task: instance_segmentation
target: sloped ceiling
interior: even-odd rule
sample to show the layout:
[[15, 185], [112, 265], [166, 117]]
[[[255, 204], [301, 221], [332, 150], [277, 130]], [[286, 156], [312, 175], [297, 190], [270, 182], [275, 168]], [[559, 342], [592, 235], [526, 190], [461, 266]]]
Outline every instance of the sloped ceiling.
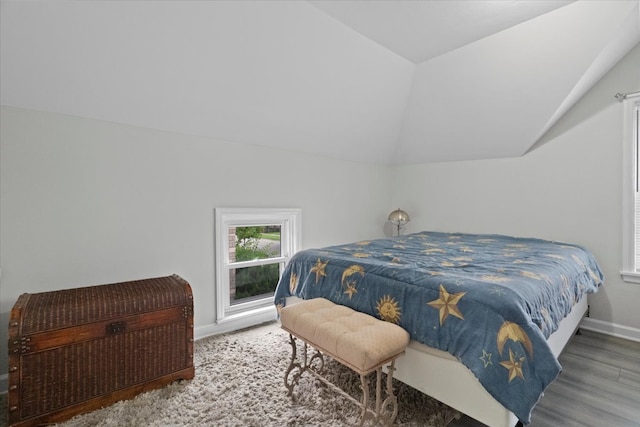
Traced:
[[62, 113], [168, 131], [205, 136], [236, 143], [270, 146], [362, 162], [397, 164], [519, 156], [527, 152], [560, 117], [640, 39], [640, 0], [518, 1], [193, 1], [94, 1], [90, 2], [2, 1], [0, 5], [0, 101], [3, 105]]
[[310, 0], [310, 3], [374, 41], [414, 63], [418, 64], [496, 33], [571, 3], [572, 0], [563, 1], [555, 0], [548, 1], [542, 0], [531, 1], [511, 0], [477, 1], [462, 0], [462, 1], [325, 1]]

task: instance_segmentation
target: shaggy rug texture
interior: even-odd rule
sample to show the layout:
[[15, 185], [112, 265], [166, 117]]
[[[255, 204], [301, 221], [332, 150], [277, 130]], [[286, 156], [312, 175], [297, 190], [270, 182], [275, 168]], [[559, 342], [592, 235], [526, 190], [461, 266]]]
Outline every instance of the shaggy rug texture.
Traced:
[[[196, 373], [194, 380], [175, 382], [164, 388], [142, 394], [131, 400], [118, 402], [111, 406], [79, 416], [57, 426], [63, 427], [184, 426], [345, 426], [358, 424], [359, 410], [354, 404], [331, 390], [307, 372], [294, 390], [294, 398], [288, 397], [284, 382], [284, 373], [289, 363], [291, 348], [288, 335], [275, 322], [239, 332], [206, 338], [196, 342], [194, 358]], [[399, 411], [396, 424], [402, 426], [443, 427], [460, 416], [458, 412], [395, 380], [393, 385], [399, 400]], [[348, 392], [356, 395], [361, 394], [359, 376], [336, 362], [330, 361], [328, 365], [330, 373], [328, 377]], [[6, 395], [2, 395], [0, 405], [5, 407]]]

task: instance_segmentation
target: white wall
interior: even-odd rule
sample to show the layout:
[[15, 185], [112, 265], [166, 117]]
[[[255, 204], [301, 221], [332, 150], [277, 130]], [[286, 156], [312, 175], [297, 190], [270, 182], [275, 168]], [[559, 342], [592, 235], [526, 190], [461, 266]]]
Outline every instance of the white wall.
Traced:
[[[640, 331], [640, 315], [637, 307], [640, 302], [640, 285], [623, 282], [620, 276], [622, 246], [621, 239], [621, 225], [622, 105], [612, 97], [617, 92], [632, 92], [640, 90], [640, 45], [636, 47], [613, 69], [550, 130], [544, 139], [546, 143], [521, 158], [425, 164], [398, 167], [393, 172], [396, 183], [393, 204], [405, 208], [412, 216], [407, 232], [427, 229], [481, 233], [498, 233], [546, 238], [583, 244], [593, 251], [605, 273], [607, 283], [598, 294], [590, 298], [592, 318]], [[473, 138], [473, 129], [468, 129], [469, 138]]]
[[[177, 273], [190, 282], [194, 292], [196, 328], [214, 323], [214, 207], [297, 207], [302, 209], [303, 247], [322, 246], [383, 235], [390, 200], [387, 168], [261, 147], [243, 145], [63, 115], [3, 107], [1, 112], [0, 179], [0, 299], [1, 339], [6, 342], [6, 329], [9, 311], [20, 294], [161, 276]], [[0, 375], [7, 368], [4, 351], [0, 357]]]

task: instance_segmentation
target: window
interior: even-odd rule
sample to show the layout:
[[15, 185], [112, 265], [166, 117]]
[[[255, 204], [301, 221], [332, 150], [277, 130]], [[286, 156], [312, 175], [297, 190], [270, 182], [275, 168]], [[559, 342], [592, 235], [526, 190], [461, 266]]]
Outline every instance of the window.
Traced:
[[216, 274], [217, 319], [218, 323], [245, 317], [256, 316], [270, 311], [276, 313], [273, 301], [274, 291], [285, 265], [294, 253], [301, 247], [301, 211], [297, 209], [243, 209], [219, 208], [215, 210]]
[[624, 99], [624, 120], [623, 175], [624, 179], [623, 184], [623, 264], [621, 274], [624, 280], [629, 282], [640, 283], [640, 93], [627, 94]]

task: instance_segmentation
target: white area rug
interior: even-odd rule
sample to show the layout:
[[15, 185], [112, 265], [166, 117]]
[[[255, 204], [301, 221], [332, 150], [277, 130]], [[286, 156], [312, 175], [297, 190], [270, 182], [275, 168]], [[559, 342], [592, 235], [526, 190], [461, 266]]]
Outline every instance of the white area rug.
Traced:
[[[293, 399], [288, 397], [284, 382], [284, 373], [288, 365], [291, 351], [288, 334], [281, 330], [278, 324], [272, 323], [240, 332], [207, 338], [196, 342], [194, 358], [197, 373], [193, 380], [176, 382], [164, 388], [142, 394], [131, 400], [119, 402], [109, 407], [76, 417], [58, 426], [64, 427], [183, 426], [344, 426], [357, 424], [359, 412], [355, 405], [332, 391], [309, 374], [304, 375], [295, 389]], [[399, 401], [399, 412], [396, 424], [403, 426], [442, 427], [459, 416], [457, 412], [403, 384], [394, 380], [394, 385]], [[360, 376], [334, 362], [331, 364], [332, 380], [353, 393], [359, 393]], [[5, 394], [0, 402], [1, 407], [6, 401]]]

